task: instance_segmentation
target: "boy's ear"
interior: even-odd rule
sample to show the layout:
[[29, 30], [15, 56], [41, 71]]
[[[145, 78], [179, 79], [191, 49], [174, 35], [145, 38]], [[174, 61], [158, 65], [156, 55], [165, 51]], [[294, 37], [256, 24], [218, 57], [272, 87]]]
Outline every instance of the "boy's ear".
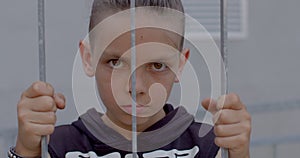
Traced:
[[186, 63], [189, 58], [190, 54], [190, 50], [188, 49], [183, 49], [183, 50], [180, 55], [180, 61], [178, 71], [176, 75], [175, 80], [174, 82], [178, 83], [180, 80], [180, 78], [182, 74], [182, 72]]
[[81, 40], [79, 43], [80, 54], [81, 56], [83, 67], [84, 70], [87, 76], [92, 77], [96, 74], [95, 73], [92, 65], [92, 58], [90, 48], [88, 43], [84, 41]]

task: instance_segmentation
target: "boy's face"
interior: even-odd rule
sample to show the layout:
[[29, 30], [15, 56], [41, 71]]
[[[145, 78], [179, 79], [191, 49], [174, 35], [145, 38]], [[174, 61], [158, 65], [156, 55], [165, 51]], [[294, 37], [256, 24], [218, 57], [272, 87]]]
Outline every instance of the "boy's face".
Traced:
[[[174, 82], [178, 81], [177, 79], [189, 55], [189, 51], [186, 50], [181, 53], [177, 49], [181, 39], [180, 37], [161, 29], [150, 28], [136, 29], [136, 68], [135, 66], [136, 82], [135, 86], [136, 94], [136, 113], [138, 126], [150, 125], [158, 121], [165, 115], [163, 109], [162, 109], [170, 94]], [[107, 109], [106, 115], [116, 124], [126, 129], [131, 127], [132, 117], [132, 97], [131, 50], [131, 36], [129, 31], [114, 40], [105, 50], [101, 56], [97, 65], [95, 72], [90, 72], [86, 73], [91, 76], [95, 75], [99, 93], [102, 100]], [[84, 65], [86, 71], [88, 71], [91, 55], [88, 55], [89, 51], [86, 51], [84, 44], [81, 42], [81, 53]], [[119, 26], [111, 26], [109, 30], [116, 29]], [[97, 40], [94, 43], [96, 44], [101, 41]]]

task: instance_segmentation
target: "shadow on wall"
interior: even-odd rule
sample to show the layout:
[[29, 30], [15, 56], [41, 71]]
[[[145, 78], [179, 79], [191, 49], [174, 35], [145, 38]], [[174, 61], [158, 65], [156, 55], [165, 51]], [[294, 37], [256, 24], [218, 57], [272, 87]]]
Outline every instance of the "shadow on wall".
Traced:
[[6, 130], [0, 130], [0, 157], [7, 157], [7, 152], [11, 146], [13, 146], [15, 143], [17, 133], [17, 129], [10, 129]]

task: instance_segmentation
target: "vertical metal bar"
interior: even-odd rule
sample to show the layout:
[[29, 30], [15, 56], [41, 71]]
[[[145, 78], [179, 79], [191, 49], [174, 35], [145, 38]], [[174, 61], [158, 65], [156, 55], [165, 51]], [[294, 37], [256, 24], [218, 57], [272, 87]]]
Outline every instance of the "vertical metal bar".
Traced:
[[132, 78], [131, 82], [132, 88], [131, 86], [132, 98], [132, 150], [133, 158], [137, 158], [137, 133], [136, 114], [136, 72], [135, 74], [136, 66], [136, 41], [135, 22], [136, 24], [135, 17], [135, 0], [131, 0], [130, 3], [130, 8], [131, 30], [131, 70]]
[[45, 58], [45, 28], [44, 11], [44, 0], [38, 0], [38, 37], [39, 55], [39, 79], [42, 81], [46, 81], [46, 77]]
[[[226, 0], [220, 0], [220, 30], [221, 41], [220, 39], [221, 54], [223, 62], [225, 68], [225, 72], [222, 72], [221, 77], [222, 75], [222, 84], [223, 82], [222, 88], [222, 92], [225, 92], [225, 94], [228, 94], [228, 64], [227, 51], [228, 33], [228, 29], [227, 20], [228, 15], [227, 11], [228, 7], [228, 1]], [[229, 157], [228, 153], [228, 149], [226, 149], [222, 148], [221, 151], [222, 158], [227, 158]], [[223, 70], [222, 68], [221, 70]]]
[[[46, 80], [46, 65], [45, 46], [45, 25], [44, 6], [44, 0], [38, 0], [38, 38], [39, 56], [39, 80], [45, 82]], [[48, 147], [47, 140], [47, 136], [42, 136], [41, 143], [41, 157], [43, 158], [47, 158], [48, 154]]]
[[223, 61], [224, 66], [225, 68], [225, 72], [222, 73], [225, 74], [221, 76], [224, 76], [223, 80], [225, 84], [223, 87], [225, 89], [223, 89], [226, 94], [228, 93], [228, 53], [227, 49], [228, 43], [228, 27], [227, 22], [228, 24], [227, 11], [227, 0], [221, 0], [221, 24], [220, 22], [221, 26], [221, 54]]
[[272, 146], [272, 150], [273, 158], [277, 158], [278, 157], [277, 154], [277, 144], [275, 142]]

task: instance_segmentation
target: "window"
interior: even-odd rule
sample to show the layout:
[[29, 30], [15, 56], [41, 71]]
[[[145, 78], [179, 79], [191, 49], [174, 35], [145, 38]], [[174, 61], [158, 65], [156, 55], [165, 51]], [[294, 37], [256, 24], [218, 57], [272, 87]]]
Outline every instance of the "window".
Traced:
[[[197, 20], [214, 38], [219, 38], [220, 34], [220, 0], [182, 0], [183, 4], [185, 8], [185, 12], [190, 16]], [[230, 39], [241, 39], [247, 37], [247, 9], [248, 5], [247, 0], [228, 0], [228, 35]], [[202, 38], [203, 32], [201, 33], [197, 27], [192, 25], [187, 21], [187, 35], [197, 38]]]

